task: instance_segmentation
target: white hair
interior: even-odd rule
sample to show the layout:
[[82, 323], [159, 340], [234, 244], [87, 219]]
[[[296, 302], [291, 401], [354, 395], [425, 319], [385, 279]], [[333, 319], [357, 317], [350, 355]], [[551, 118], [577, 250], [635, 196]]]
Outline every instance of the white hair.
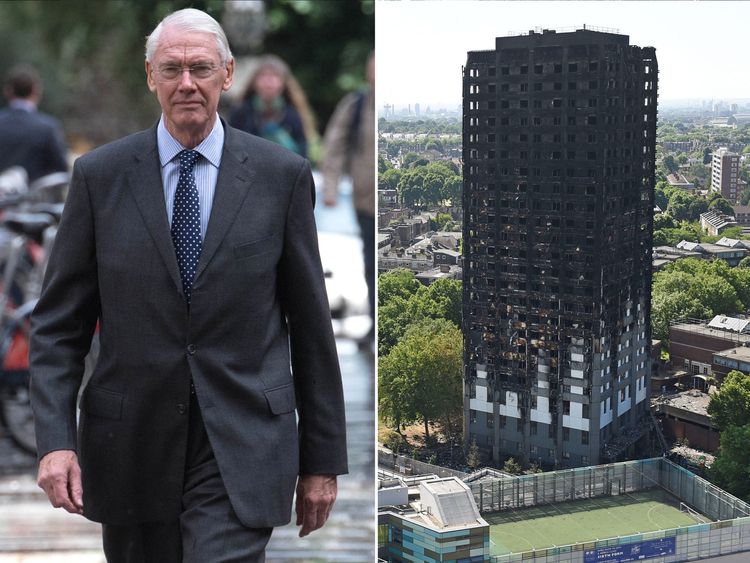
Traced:
[[216, 20], [205, 12], [191, 8], [187, 8], [171, 13], [161, 21], [147, 38], [145, 56], [147, 62], [152, 62], [157, 48], [162, 31], [167, 27], [174, 27], [185, 32], [200, 32], [213, 34], [216, 40], [217, 50], [223, 65], [233, 58], [225, 32]]

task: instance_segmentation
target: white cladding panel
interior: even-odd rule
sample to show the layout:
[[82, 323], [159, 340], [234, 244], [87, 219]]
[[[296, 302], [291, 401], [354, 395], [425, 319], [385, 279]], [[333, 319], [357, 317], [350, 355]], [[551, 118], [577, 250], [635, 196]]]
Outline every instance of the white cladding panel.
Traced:
[[520, 418], [520, 411], [518, 405], [518, 396], [516, 392], [506, 391], [506, 404], [499, 404], [499, 413], [502, 415], [511, 417], [516, 418]]
[[552, 417], [549, 411], [549, 398], [540, 396], [537, 399], [537, 409], [531, 409], [530, 419], [533, 421], [548, 424], [552, 424]]
[[563, 415], [563, 426], [565, 427], [589, 431], [589, 419], [582, 417], [582, 404], [580, 403], [570, 402], [570, 415]]

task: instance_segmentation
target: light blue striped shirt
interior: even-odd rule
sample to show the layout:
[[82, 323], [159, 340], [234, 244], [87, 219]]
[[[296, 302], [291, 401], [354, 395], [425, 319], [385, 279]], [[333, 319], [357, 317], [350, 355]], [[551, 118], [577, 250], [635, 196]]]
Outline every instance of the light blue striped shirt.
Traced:
[[[217, 114], [214, 126], [210, 134], [198, 145], [194, 149], [202, 155], [195, 165], [194, 170], [199, 199], [201, 239], [205, 239], [206, 232], [211, 211], [224, 143], [224, 129]], [[186, 148], [173, 138], [166, 128], [163, 114], [157, 128], [157, 142], [160, 161], [163, 186], [169, 224], [172, 224], [173, 207], [180, 171], [180, 162], [177, 155]]]

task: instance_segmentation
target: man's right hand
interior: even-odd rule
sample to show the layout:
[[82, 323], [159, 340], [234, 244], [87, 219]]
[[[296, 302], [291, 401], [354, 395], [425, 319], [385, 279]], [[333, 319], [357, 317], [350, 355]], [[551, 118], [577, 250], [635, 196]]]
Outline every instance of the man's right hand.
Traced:
[[57, 508], [61, 507], [70, 513], [83, 514], [83, 506], [81, 472], [75, 451], [69, 450], [57, 450], [47, 454], [40, 460], [37, 484], [44, 490], [52, 505]]

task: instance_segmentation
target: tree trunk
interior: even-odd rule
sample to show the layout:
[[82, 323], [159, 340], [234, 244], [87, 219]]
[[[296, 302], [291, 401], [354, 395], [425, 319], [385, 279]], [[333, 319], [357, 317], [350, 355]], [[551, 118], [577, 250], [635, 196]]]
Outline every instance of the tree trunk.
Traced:
[[425, 433], [425, 438], [426, 440], [430, 437], [429, 432], [428, 418], [427, 420], [425, 417], [424, 421]]

